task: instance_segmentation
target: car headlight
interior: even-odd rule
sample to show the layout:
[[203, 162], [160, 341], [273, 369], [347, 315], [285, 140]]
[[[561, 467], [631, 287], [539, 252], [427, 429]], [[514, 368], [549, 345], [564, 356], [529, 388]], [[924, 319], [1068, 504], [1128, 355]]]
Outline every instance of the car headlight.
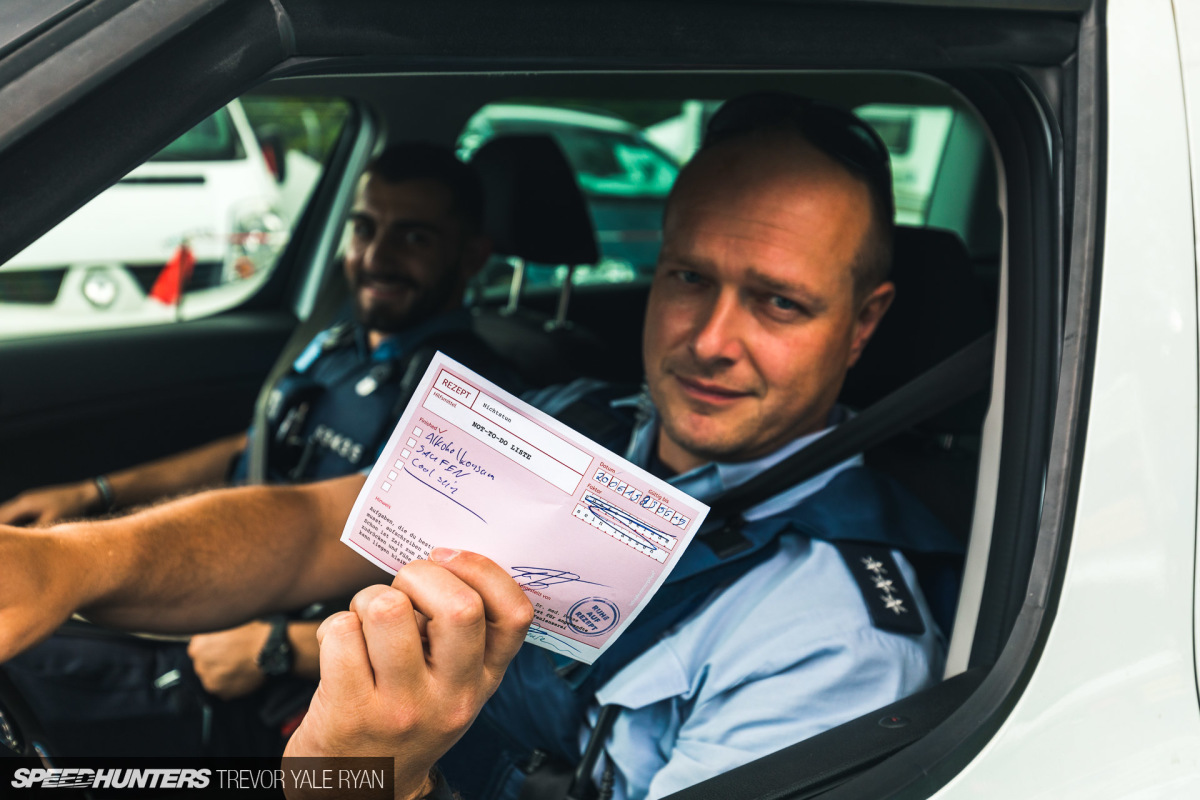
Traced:
[[223, 269], [223, 282], [231, 282], [244, 279], [271, 267], [287, 242], [289, 232], [280, 217], [270, 209], [253, 208], [235, 211], [232, 218]]
[[114, 279], [108, 267], [91, 267], [86, 272], [81, 287], [81, 291], [85, 299], [94, 307], [101, 310], [110, 308], [116, 302], [119, 292], [118, 283]]

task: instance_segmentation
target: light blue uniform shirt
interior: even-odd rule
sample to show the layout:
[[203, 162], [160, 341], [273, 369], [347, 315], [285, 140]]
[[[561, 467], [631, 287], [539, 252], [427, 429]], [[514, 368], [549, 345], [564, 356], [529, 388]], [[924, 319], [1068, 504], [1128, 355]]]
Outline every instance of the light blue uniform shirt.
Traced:
[[[600, 688], [589, 716], [593, 724], [602, 703], [623, 706], [604, 751], [615, 767], [615, 798], [660, 798], [850, 720], [933, 684], [941, 676], [945, 645], [917, 584], [915, 572], [900, 553], [892, 551], [925, 621], [926, 633], [918, 637], [875, 629], [860, 590], [834, 545], [795, 534], [783, 535], [779, 551], [725, 588]], [[701, 500], [708, 500], [802, 449], [832, 428], [797, 439], [770, 455], [749, 463], [711, 463], [670, 479], [671, 484]], [[863, 462], [857, 455], [747, 511], [746, 520], [761, 519], [785, 511], [825, 486], [838, 472]], [[625, 457], [645, 468], [656, 440], [657, 418], [645, 395], [614, 402], [640, 405], [642, 414]], [[556, 391], [532, 393], [527, 399], [553, 415], [599, 384], [580, 380]], [[582, 747], [591, 731], [582, 731]]]

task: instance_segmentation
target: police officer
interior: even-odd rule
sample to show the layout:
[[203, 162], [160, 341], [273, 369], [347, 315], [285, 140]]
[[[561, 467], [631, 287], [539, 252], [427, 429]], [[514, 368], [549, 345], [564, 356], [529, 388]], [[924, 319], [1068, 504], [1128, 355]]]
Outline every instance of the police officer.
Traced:
[[[520, 650], [475, 724], [440, 763], [449, 785], [478, 800], [589, 797], [574, 775], [595, 776], [603, 798], [660, 798], [928, 687], [941, 673], [945, 643], [908, 557], [950, 556], [959, 546], [928, 511], [897, 484], [865, 468], [859, 454], [746, 509], [717, 536], [697, 535], [658, 594], [616, 643], [589, 668], [529, 646]], [[712, 120], [701, 151], [680, 175], [666, 207], [662, 248], [647, 307], [643, 348], [647, 383], [641, 392], [585, 381], [526, 398], [701, 501], [709, 501], [801, 450], [846, 418], [836, 402], [847, 368], [856, 362], [891, 301], [892, 188], [886, 149], [869, 127], [847, 112], [787, 95], [750, 95], [727, 103]], [[321, 748], [302, 731], [290, 753]], [[339, 731], [332, 713], [305, 724]], [[365, 619], [362, 634], [375, 664], [375, 640]], [[581, 741], [602, 743], [603, 750], [581, 747]]]
[[[273, 429], [268, 439], [268, 476], [274, 482], [300, 482], [342, 475], [368, 467], [390, 429], [388, 424], [413, 355], [432, 357], [428, 345], [443, 345], [477, 361], [477, 370], [494, 369], [496, 354], [470, 331], [470, 314], [461, 307], [465, 286], [490, 255], [490, 242], [482, 232], [483, 190], [475, 170], [457, 160], [451, 150], [428, 143], [395, 144], [370, 163], [360, 182], [349, 224], [344, 269], [351, 295], [352, 316], [317, 335], [272, 394], [269, 417]], [[45, 524], [71, 517], [137, 505], [233, 480], [240, 483], [247, 474], [246, 434], [239, 434], [167, 458], [77, 483], [28, 491], [0, 505], [0, 524]], [[502, 367], [500, 377], [512, 378]]]
[[[459, 161], [450, 149], [423, 143], [394, 144], [369, 164], [359, 185], [349, 223], [343, 266], [351, 297], [346, 317], [316, 336], [270, 392], [267, 407], [268, 436], [258, 438], [264, 445], [265, 480], [274, 483], [299, 483], [345, 475], [369, 468], [435, 351], [440, 349], [513, 389], [517, 380], [500, 358], [471, 331], [469, 312], [461, 307], [465, 285], [490, 256], [490, 241], [482, 234], [483, 191], [475, 169]], [[28, 491], [0, 506], [0, 524], [38, 524], [135, 505], [228, 482], [245, 483], [250, 472], [249, 437], [241, 433], [171, 457], [74, 484]], [[267, 677], [293, 674], [317, 680], [316, 621], [297, 621], [275, 616], [230, 630], [193, 637], [188, 650], [196, 676], [207, 691], [224, 700], [241, 697], [260, 687]], [[96, 660], [96, 649], [119, 646], [66, 640], [48, 645], [18, 661], [12, 668], [20, 681], [24, 667], [40, 674], [49, 662]], [[272, 698], [276, 717], [297, 711], [312, 688], [295, 687]], [[130, 704], [111, 691], [103, 704], [115, 714], [131, 713]], [[168, 673], [167, 664], [156, 664], [151, 671]], [[79, 702], [65, 710], [78, 717]], [[138, 743], [125, 741], [135, 753]]]
[[[937, 679], [943, 643], [901, 550], [906, 544], [939, 547], [937, 524], [914, 501], [852, 459], [745, 512], [744, 546], [730, 551], [695, 541], [678, 565], [685, 578], [666, 588], [642, 614], [656, 625], [615, 668], [576, 677], [520, 643], [533, 616], [530, 603], [502, 567], [476, 554], [440, 548], [401, 569], [393, 581], [360, 590], [348, 611], [330, 616], [318, 631], [323, 680], [287, 754], [394, 757], [397, 797], [450, 796], [430, 769], [484, 712], [489, 740], [580, 764], [580, 739], [603, 744], [601, 787], [630, 798], [658, 797], [869, 711]], [[667, 204], [662, 252], [650, 294], [643, 345], [648, 388], [620, 430], [628, 456], [701, 497], [730, 487], [808, 444], [841, 419], [835, 401], [847, 370], [858, 359], [895, 293], [887, 273], [892, 232], [886, 149], [852, 116], [793, 97], [735, 100], [714, 118], [704, 149], [683, 172]], [[340, 526], [363, 483], [355, 476], [294, 489], [208, 493], [109, 526], [63, 526], [36, 542], [11, 529], [0, 536], [12, 588], [0, 588], [0, 656], [19, 649], [80, 605], [113, 624], [174, 629], [214, 623], [386, 577], [339, 545]], [[593, 385], [535, 399], [560, 412], [596, 399]], [[541, 775], [534, 760], [497, 775], [500, 795], [514, 797], [526, 772]], [[214, 518], [221, 521], [224, 558], [209, 557], [203, 533]], [[196, 564], [184, 578], [162, 579], [139, 565]], [[26, 604], [25, 592], [40, 579], [58, 607]], [[153, 551], [154, 532], [165, 525], [177, 532], [168, 551]], [[50, 576], [36, 567], [49, 551], [59, 554], [60, 569]], [[494, 764], [481, 748], [471, 768], [490, 777]], [[850, 533], [869, 542], [839, 549]], [[84, 566], [102, 558], [102, 575]]]

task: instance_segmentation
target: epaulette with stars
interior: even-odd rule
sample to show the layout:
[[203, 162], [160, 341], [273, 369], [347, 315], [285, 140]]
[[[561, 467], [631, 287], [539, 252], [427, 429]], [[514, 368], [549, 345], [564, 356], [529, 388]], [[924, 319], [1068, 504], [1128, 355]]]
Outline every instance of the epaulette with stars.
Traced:
[[862, 593], [874, 626], [887, 631], [906, 634], [919, 635], [925, 633], [925, 626], [914, 598], [889, 548], [884, 545], [876, 545], [853, 542], [833, 542], [846, 563]]

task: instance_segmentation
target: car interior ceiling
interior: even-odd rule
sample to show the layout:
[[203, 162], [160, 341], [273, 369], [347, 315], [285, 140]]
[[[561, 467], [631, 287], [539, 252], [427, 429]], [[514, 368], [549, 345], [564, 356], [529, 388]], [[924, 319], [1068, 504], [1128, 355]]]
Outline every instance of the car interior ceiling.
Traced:
[[[966, 649], [954, 671], [968, 671], [938, 687], [755, 763], [696, 787], [689, 797], [739, 797], [788, 787], [789, 797], [820, 793], [913, 742], [942, 722], [969, 697], [997, 658], [1014, 623], [1032, 560], [1039, 484], [1045, 463], [1046, 386], [1057, 327], [1058, 279], [1053, 239], [1039, 220], [1057, 218], [1048, 208], [1050, 164], [1037, 151], [1045, 136], [1037, 108], [1020, 82], [1011, 76], [933, 69], [938, 78], [907, 71], [851, 71], [702, 73], [528, 73], [399, 75], [377, 68], [369, 74], [314, 74], [315, 67], [305, 67], [254, 88], [264, 94], [345, 96], [391, 140], [416, 138], [452, 143], [472, 113], [486, 103], [517, 97], [721, 98], [765, 88], [790, 90], [849, 107], [875, 102], [944, 104], [977, 111], [999, 155], [993, 169], [985, 169], [971, 202], [992, 213], [1001, 180], [1009, 206], [1006, 210], [1007, 262], [1000, 262], [1000, 215], [981, 212], [968, 243], [943, 232], [903, 229], [897, 235], [895, 278], [899, 291], [895, 308], [845, 387], [843, 401], [864, 409], [900, 382], [919, 374], [984, 331], [998, 328], [1000, 360], [990, 395], [973, 398], [866, 454], [870, 462], [910, 486], [974, 550], [983, 541]], [[563, 378], [580, 367], [579, 351], [601, 337], [608, 354], [603, 363], [635, 380], [646, 284], [634, 283], [576, 286], [567, 316], [576, 326], [551, 340], [542, 328], [559, 301], [558, 291], [529, 290], [521, 299], [521, 315], [500, 316], [501, 297], [484, 297], [479, 305], [479, 327], [511, 336], [507, 354], [517, 360], [550, 358]], [[304, 276], [297, 273], [318, 260], [302, 258], [301, 232], [281, 261], [279, 278], [246, 308], [281, 308]], [[885, 713], [912, 721], [902, 732], [879, 727], [878, 718]], [[218, 358], [237, 352], [236, 339], [229, 337], [207, 357]], [[534, 340], [555, 342], [549, 355], [525, 347]], [[327, 222], [309, 213], [300, 225], [318, 227]], [[335, 152], [329, 163], [346, 168], [350, 157]], [[1014, 534], [991, 546], [992, 529]], [[234, 409], [226, 419], [244, 419], [249, 409]], [[266, 365], [247, 365], [247, 372], [265, 372]]]

